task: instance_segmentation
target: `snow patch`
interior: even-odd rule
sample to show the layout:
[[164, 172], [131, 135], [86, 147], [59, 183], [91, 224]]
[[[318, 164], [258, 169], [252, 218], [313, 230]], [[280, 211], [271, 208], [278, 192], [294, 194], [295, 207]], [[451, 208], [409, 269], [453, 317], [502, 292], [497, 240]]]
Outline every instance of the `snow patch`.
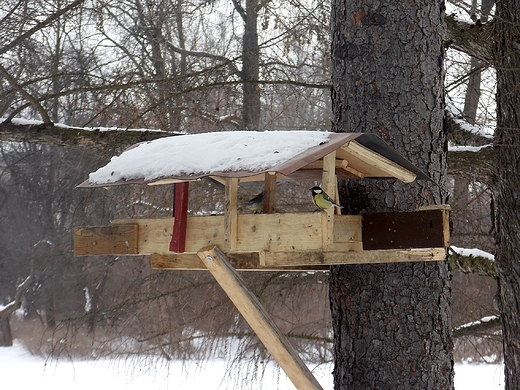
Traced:
[[468, 256], [477, 257], [481, 257], [494, 261], [495, 257], [493, 254], [484, 251], [476, 248], [461, 248], [451, 245], [450, 248], [454, 252], [459, 255], [470, 257]]

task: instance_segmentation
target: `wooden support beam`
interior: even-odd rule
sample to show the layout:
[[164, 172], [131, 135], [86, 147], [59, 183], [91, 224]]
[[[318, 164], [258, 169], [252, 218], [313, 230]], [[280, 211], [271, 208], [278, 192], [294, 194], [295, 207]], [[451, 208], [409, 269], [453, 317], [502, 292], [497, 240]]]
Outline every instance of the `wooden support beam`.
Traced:
[[317, 390], [322, 388], [286, 338], [277, 327], [255, 295], [250, 292], [241, 278], [233, 268], [222, 251], [217, 246], [213, 246], [199, 250], [198, 255], [205, 265], [262, 342], [288, 376], [298, 390]]
[[283, 252], [266, 252], [264, 257], [265, 267], [293, 266], [318, 265], [361, 264], [384, 263], [411, 262], [436, 261], [441, 261], [446, 259], [446, 248], [425, 248], [423, 249], [393, 250], [380, 250], [356, 252], [299, 252], [295, 253]]
[[170, 243], [169, 250], [173, 252], [180, 253], [185, 251], [186, 232], [187, 226], [188, 216], [187, 212], [188, 206], [189, 182], [174, 183], [174, 191], [173, 214], [174, 220], [172, 236]]
[[263, 213], [270, 214], [275, 212], [276, 191], [277, 181], [277, 174], [274, 172], [265, 173], [264, 190]]
[[113, 254], [138, 254], [138, 225], [134, 224], [123, 224], [119, 225], [96, 227], [79, 227], [74, 229], [74, 255], [79, 256]]
[[225, 231], [224, 235], [225, 241], [225, 250], [234, 250], [237, 244], [238, 226], [238, 178], [226, 178], [225, 195], [224, 220], [224, 227]]
[[[326, 155], [323, 159], [322, 189], [337, 202], [336, 195], [337, 181], [335, 172], [336, 166], [335, 164], [336, 160], [336, 152], [334, 151]], [[321, 212], [322, 218], [321, 226], [322, 228], [322, 245], [323, 249], [326, 249], [333, 239], [334, 217], [334, 206]]]
[[[294, 272], [317, 271], [329, 271], [329, 265], [288, 266], [265, 266], [265, 257], [263, 252], [249, 252], [247, 253], [226, 253], [226, 256], [234, 269], [242, 271], [277, 271]], [[185, 270], [208, 270], [197, 254], [190, 254], [184, 253], [182, 254], [154, 254], [150, 255], [150, 264], [152, 269]]]

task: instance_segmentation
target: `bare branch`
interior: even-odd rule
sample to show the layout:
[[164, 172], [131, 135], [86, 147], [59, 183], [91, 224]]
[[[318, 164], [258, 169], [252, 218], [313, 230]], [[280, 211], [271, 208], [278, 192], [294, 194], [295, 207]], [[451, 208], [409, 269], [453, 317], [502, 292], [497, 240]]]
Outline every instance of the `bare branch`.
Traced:
[[76, 0], [64, 8], [63, 8], [55, 12], [50, 15], [44, 20], [38, 23], [33, 27], [24, 33], [19, 36], [8, 44], [0, 48], [0, 55], [5, 53], [17, 46], [26, 39], [28, 38], [38, 31], [44, 28], [66, 13], [73, 9], [85, 1], [86, 0]]
[[0, 64], [0, 75], [2, 75], [16, 91], [17, 91], [32, 105], [42, 118], [44, 125], [49, 126], [53, 124], [49, 116], [37, 98], [32, 95], [28, 92], [17, 82], [15, 78], [11, 76], [7, 70]]

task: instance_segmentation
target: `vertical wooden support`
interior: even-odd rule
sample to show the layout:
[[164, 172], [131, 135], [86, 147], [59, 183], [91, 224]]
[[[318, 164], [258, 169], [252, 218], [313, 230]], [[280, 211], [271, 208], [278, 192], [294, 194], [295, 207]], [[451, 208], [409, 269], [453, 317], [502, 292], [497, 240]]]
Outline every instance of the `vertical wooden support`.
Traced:
[[174, 220], [172, 236], [169, 249], [170, 251], [178, 253], [183, 253], [185, 249], [185, 245], [187, 221], [188, 200], [189, 186], [189, 182], [174, 183], [174, 203], [173, 205], [174, 209], [173, 214]]
[[237, 248], [238, 225], [238, 178], [225, 178], [225, 199], [224, 218], [225, 240], [225, 248], [228, 250], [233, 250]]
[[[336, 157], [336, 152], [334, 151], [326, 155], [323, 159], [322, 188], [324, 191], [336, 201], [336, 192], [337, 182], [335, 170], [336, 167], [335, 163]], [[333, 240], [334, 212], [335, 207], [332, 207], [322, 212], [322, 246], [325, 250]]]
[[254, 294], [249, 291], [242, 279], [231, 265], [223, 252], [217, 246], [213, 246], [199, 250], [198, 255], [219, 284], [260, 339], [298, 390], [322, 390], [321, 386], [289, 342], [276, 326]]
[[275, 204], [276, 194], [276, 172], [270, 172], [266, 173], [265, 172], [264, 190], [263, 213], [268, 214], [273, 213]]

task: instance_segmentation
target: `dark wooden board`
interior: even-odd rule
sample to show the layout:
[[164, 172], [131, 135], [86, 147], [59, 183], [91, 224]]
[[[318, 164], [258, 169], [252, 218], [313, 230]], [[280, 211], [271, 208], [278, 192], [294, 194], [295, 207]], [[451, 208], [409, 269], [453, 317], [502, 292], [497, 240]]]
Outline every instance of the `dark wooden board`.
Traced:
[[432, 248], [447, 247], [449, 239], [449, 233], [447, 227], [448, 212], [444, 210], [423, 210], [425, 211], [402, 212], [396, 212], [365, 214], [362, 217], [362, 232], [363, 250], [399, 249], [422, 248]]

